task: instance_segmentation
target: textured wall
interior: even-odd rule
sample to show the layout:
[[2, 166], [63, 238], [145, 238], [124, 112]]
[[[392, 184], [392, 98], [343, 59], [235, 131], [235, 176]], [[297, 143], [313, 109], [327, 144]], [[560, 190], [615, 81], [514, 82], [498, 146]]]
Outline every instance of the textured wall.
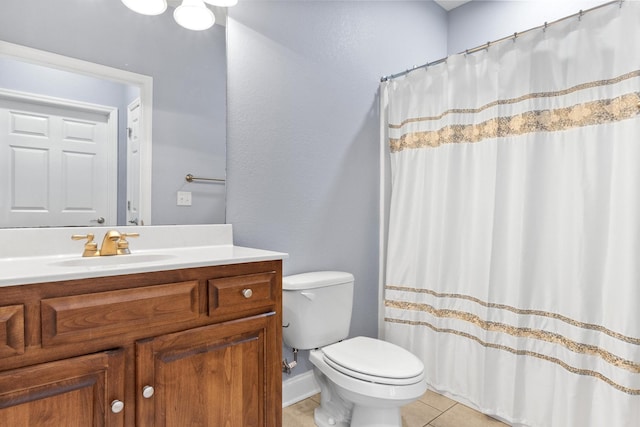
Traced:
[[[355, 299], [351, 335], [377, 336], [378, 314], [379, 129], [378, 88], [380, 77], [444, 55], [446, 51], [446, 12], [434, 3], [390, 1], [293, 2], [281, 1], [243, 1], [229, 10], [228, 35], [228, 182], [227, 221], [233, 225], [236, 244], [289, 252], [290, 257], [284, 263], [285, 275], [316, 270], [331, 269], [351, 272], [356, 276]], [[304, 372], [310, 367], [303, 361], [296, 374]], [[285, 356], [290, 357], [290, 350], [285, 348]]]
[[157, 224], [224, 222], [224, 185], [187, 184], [185, 190], [193, 191], [193, 207], [176, 207], [176, 192], [185, 184], [184, 176], [188, 173], [210, 176], [224, 176], [226, 127], [226, 95], [225, 28], [217, 25], [208, 31], [194, 32], [181, 28], [173, 21], [171, 9], [158, 17], [143, 16], [130, 11], [119, 0], [2, 0], [0, 8], [0, 40], [23, 45], [134, 72], [154, 76], [152, 221]]
[[495, 40], [542, 25], [546, 22], [550, 22], [604, 3], [600, 0], [529, 0], [507, 1], [493, 1], [475, 0], [449, 12], [448, 41], [448, 54], [458, 53], [486, 43]]

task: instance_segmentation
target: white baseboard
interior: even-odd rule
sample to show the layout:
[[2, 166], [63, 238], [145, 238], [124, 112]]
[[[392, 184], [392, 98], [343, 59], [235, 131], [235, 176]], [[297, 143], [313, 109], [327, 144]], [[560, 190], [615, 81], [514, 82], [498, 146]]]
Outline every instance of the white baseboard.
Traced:
[[283, 381], [282, 400], [282, 407], [287, 407], [314, 395], [320, 392], [320, 388], [316, 382], [312, 370]]

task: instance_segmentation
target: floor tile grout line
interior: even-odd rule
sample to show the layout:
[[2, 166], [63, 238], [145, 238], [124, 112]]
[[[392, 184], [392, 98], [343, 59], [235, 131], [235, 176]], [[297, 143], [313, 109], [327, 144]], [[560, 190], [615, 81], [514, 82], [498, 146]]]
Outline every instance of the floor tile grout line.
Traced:
[[437, 407], [425, 402], [421, 400], [418, 400], [418, 401], [427, 406], [428, 406], [441, 413], [443, 413], [447, 411], [453, 407], [459, 403], [456, 402], [451, 406], [448, 408], [443, 410]]
[[[286, 409], [291, 408], [288, 412], [291, 416], [297, 417], [301, 416], [306, 420], [313, 420], [313, 411], [321, 405], [317, 400], [320, 396], [316, 394], [283, 409], [283, 416]], [[428, 421], [424, 420], [414, 420], [420, 422], [421, 427], [435, 427], [437, 426], [433, 423], [440, 424], [436, 421], [441, 418], [444, 414], [455, 409], [459, 405], [472, 411], [498, 421], [498, 420], [473, 408], [467, 406], [459, 402], [452, 400], [453, 404], [444, 410], [439, 409], [420, 399], [417, 401], [426, 408], [429, 408], [434, 411], [437, 415]], [[302, 402], [307, 402], [307, 408], [304, 410], [301, 409], [305, 406]], [[309, 413], [308, 403], [314, 408]], [[284, 427], [293, 427], [293, 424], [286, 424], [285, 422]], [[305, 421], [302, 425], [307, 425]], [[302, 426], [298, 422], [297, 426]], [[300, 407], [299, 411], [296, 407]]]
[[456, 402], [456, 403], [444, 411], [441, 411], [439, 415], [429, 421], [424, 427], [433, 427], [432, 423], [443, 415], [450, 410], [459, 404], [459, 403]]
[[442, 415], [444, 412], [437, 408], [422, 401], [418, 401], [428, 407], [432, 408], [433, 409], [438, 412], [438, 415], [432, 418], [428, 421], [421, 427], [428, 427], [432, 421], [433, 421]]

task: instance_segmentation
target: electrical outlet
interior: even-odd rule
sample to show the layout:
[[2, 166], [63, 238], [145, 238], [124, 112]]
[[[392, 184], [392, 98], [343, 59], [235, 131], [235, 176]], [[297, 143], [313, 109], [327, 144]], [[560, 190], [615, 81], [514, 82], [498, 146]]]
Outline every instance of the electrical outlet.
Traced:
[[190, 192], [182, 191], [178, 191], [177, 194], [177, 205], [180, 206], [191, 206], [192, 204], [192, 193]]

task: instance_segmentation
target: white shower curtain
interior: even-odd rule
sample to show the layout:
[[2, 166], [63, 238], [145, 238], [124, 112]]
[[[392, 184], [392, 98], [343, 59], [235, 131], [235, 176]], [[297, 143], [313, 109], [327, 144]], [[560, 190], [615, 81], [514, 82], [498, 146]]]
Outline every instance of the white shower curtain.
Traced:
[[422, 357], [430, 387], [515, 425], [565, 427], [636, 427], [640, 425], [640, 3], [627, 1], [620, 5], [610, 5], [494, 45], [481, 52], [451, 56], [444, 63], [383, 83], [380, 90], [388, 108], [385, 120], [391, 154], [391, 189], [384, 298], [384, 337]]

